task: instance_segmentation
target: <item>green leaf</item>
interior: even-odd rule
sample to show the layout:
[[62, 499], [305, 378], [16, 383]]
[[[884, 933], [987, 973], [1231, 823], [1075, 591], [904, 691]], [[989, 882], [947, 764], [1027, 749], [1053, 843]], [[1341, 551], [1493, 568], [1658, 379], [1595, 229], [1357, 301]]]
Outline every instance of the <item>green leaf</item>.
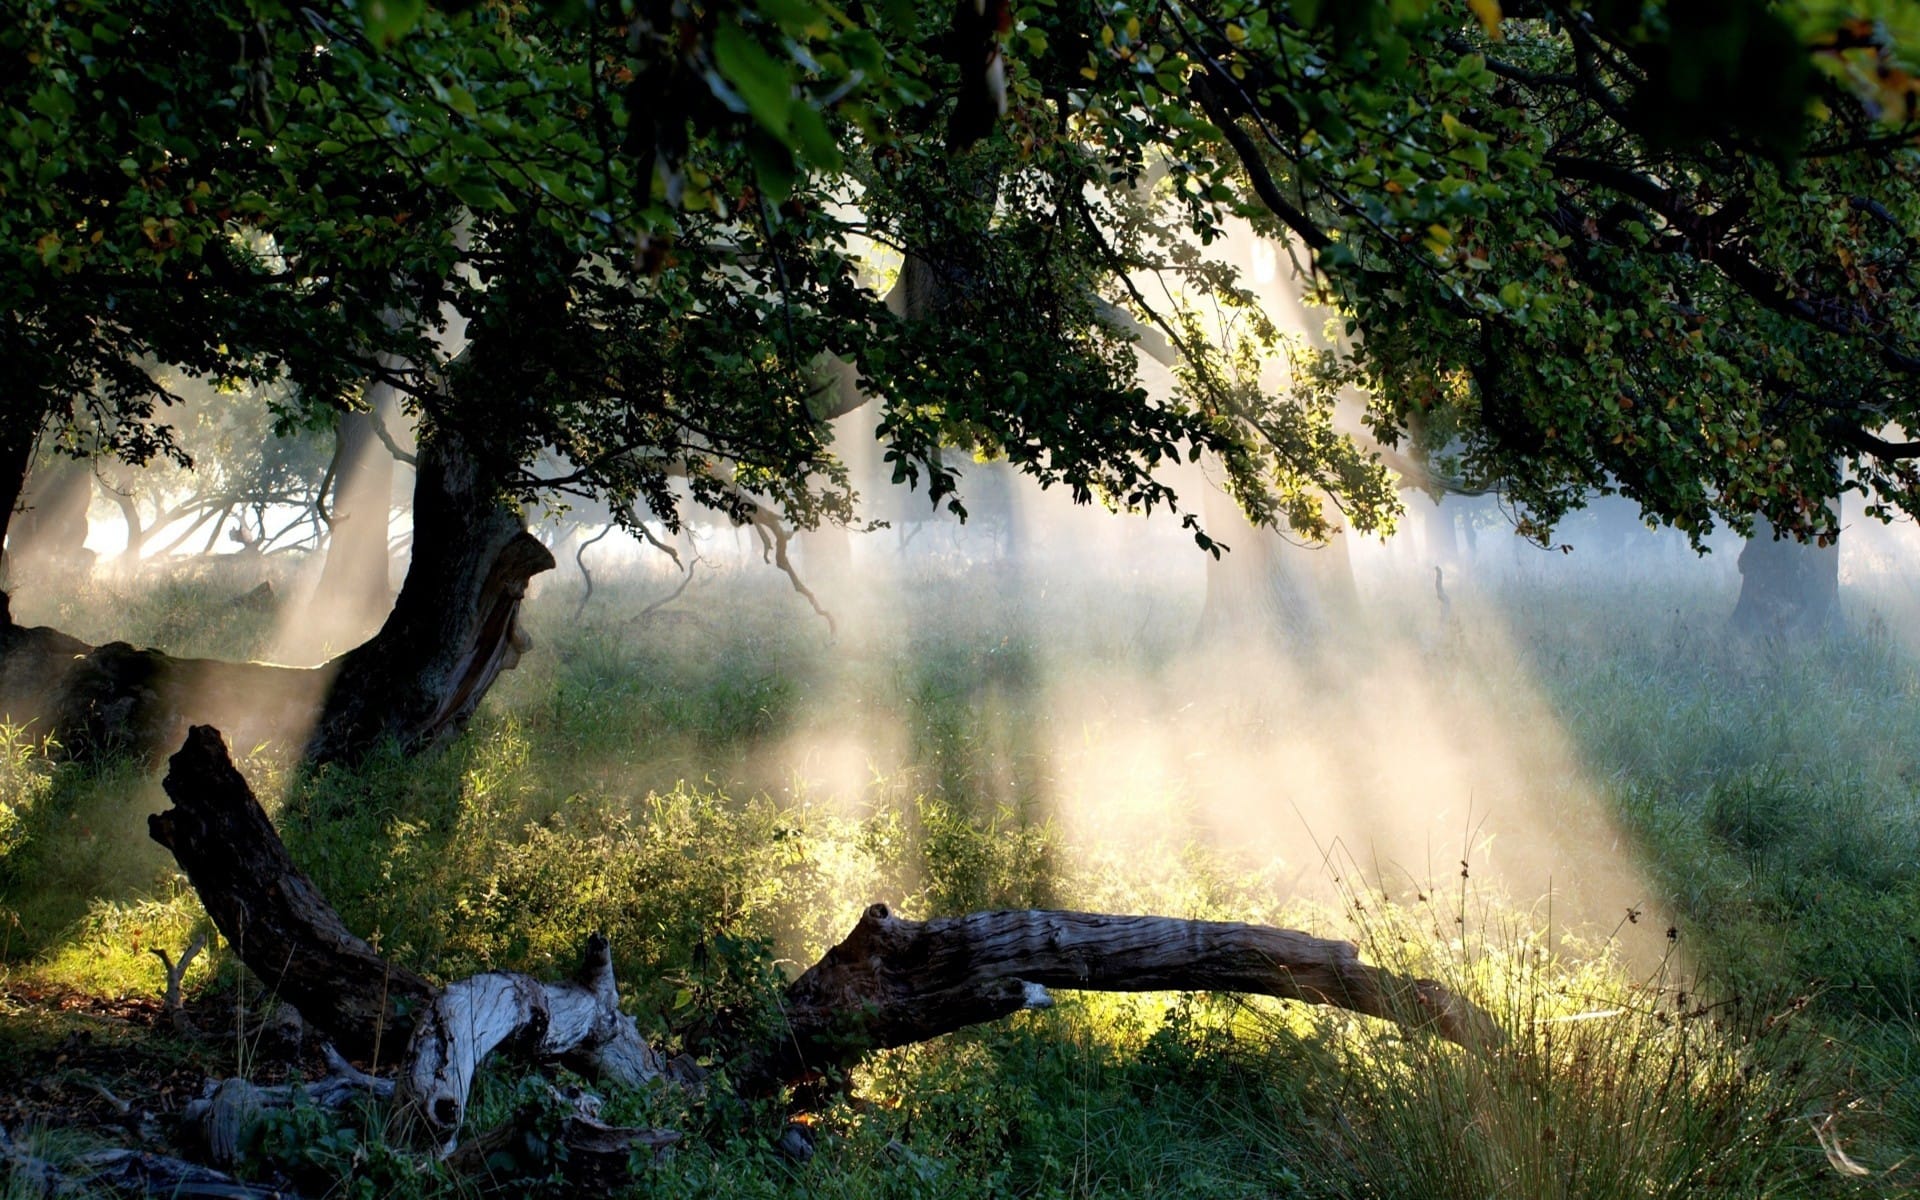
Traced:
[[759, 188], [768, 198], [776, 203], [782, 202], [790, 196], [798, 175], [791, 152], [785, 143], [757, 134], [749, 139], [747, 148]]
[[735, 22], [723, 20], [716, 29], [713, 41], [713, 54], [716, 67], [763, 127], [790, 145], [792, 141], [793, 80], [785, 66], [775, 59], [749, 34]]
[[382, 48], [390, 47], [413, 30], [426, 12], [426, 0], [360, 0], [359, 9], [369, 39]]

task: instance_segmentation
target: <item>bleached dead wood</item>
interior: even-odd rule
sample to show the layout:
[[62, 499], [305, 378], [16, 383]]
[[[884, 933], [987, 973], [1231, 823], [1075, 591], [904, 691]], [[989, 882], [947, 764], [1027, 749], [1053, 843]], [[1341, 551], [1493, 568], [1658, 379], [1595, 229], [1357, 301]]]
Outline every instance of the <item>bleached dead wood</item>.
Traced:
[[498, 1048], [508, 1048], [520, 1057], [543, 1062], [557, 1061], [588, 1077], [636, 1088], [662, 1078], [666, 1064], [639, 1034], [633, 1019], [619, 1010], [608, 939], [596, 932], [588, 940], [583, 967], [575, 981], [544, 983], [516, 973], [484, 973], [448, 985], [415, 1022], [397, 1092], [398, 1101], [421, 1117], [440, 1144], [450, 1151], [463, 1121], [468, 1097], [478, 1065]]

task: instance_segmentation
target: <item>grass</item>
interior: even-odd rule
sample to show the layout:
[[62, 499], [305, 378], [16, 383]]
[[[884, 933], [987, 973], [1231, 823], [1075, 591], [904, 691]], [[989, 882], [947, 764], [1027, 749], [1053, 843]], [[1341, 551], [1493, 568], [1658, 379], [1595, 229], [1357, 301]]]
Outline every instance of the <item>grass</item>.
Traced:
[[[779, 579], [742, 571], [708, 574], [670, 612], [638, 616], [662, 585], [647, 576], [601, 582], [582, 620], [564, 579], [528, 608], [537, 650], [497, 687], [467, 735], [434, 754], [300, 776], [264, 753], [243, 763], [303, 867], [383, 952], [446, 978], [487, 967], [566, 972], [587, 930], [607, 929], [631, 1010], [668, 1048], [707, 1053], [714, 1015], [768, 1004], [771, 979], [817, 957], [876, 898], [914, 916], [1035, 904], [1266, 921], [1355, 938], [1371, 961], [1448, 981], [1498, 1013], [1513, 1044], [1490, 1058], [1333, 1010], [1212, 996], [1064, 996], [1059, 1007], [873, 1058], [814, 1120], [821, 1155], [798, 1169], [769, 1148], [785, 1114], [712, 1097], [614, 1096], [615, 1115], [689, 1130], [690, 1143], [649, 1176], [648, 1194], [771, 1196], [1617, 1197], [1890, 1195], [1914, 1185], [1920, 1138], [1920, 806], [1920, 665], [1897, 638], [1900, 586], [1850, 585], [1848, 629], [1807, 645], [1758, 647], [1724, 637], [1725, 580], [1689, 584], [1620, 574], [1454, 589], [1457, 625], [1441, 626], [1420, 591], [1374, 592], [1364, 629], [1292, 657], [1194, 646], [1195, 591], [1150, 577], [1090, 584], [917, 567], [830, 639]], [[203, 917], [167, 859], [143, 837], [158, 785], [129, 768], [52, 765], [16, 734], [0, 759], [0, 972], [91, 995], [156, 993], [155, 944], [177, 950]], [[268, 652], [272, 619], [222, 607], [245, 583], [206, 570], [125, 596], [108, 582], [22, 618], [193, 652]], [[330, 1125], [307, 1113], [269, 1129], [263, 1153], [319, 1192], [457, 1191], [394, 1158], [378, 1125]], [[504, 1067], [485, 1075], [475, 1117], [497, 1120], [524, 1094]], [[191, 988], [233, 987], [232, 961], [214, 953], [189, 978]], [[45, 1043], [25, 1015], [0, 1011], [0, 1039]], [[1407, 852], [1430, 809], [1443, 835]]]

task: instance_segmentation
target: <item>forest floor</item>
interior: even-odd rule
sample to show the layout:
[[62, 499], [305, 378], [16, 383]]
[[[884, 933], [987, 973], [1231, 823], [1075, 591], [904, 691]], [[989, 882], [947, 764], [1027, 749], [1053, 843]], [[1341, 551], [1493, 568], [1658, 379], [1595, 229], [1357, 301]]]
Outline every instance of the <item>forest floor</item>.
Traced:
[[[711, 1057], [716, 1015], [756, 1011], [879, 900], [912, 917], [1031, 905], [1267, 922], [1355, 940], [1368, 960], [1441, 978], [1494, 1010], [1515, 1040], [1496, 1062], [1341, 1011], [1217, 996], [1060, 994], [1060, 1005], [869, 1059], [842, 1093], [807, 1105], [818, 1154], [798, 1165], [773, 1148], [789, 1109], [665, 1091], [610, 1098], [610, 1117], [682, 1129], [688, 1140], [646, 1173], [646, 1195], [1375, 1197], [1884, 1196], [1920, 1189], [1920, 663], [1911, 579], [1850, 579], [1841, 630], [1795, 645], [1731, 639], [1726, 575], [1607, 570], [1482, 580], [1450, 573], [1451, 610], [1438, 611], [1427, 571], [1362, 579], [1362, 607], [1302, 641], [1197, 644], [1198, 572], [1076, 581], [1001, 564], [924, 561], [823, 589], [835, 635], [768, 569], [706, 570], [669, 606], [666, 574], [604, 572], [588, 604], [564, 567], [527, 606], [536, 649], [495, 690], [464, 737], [425, 756], [302, 774], [269, 747], [233, 748], [301, 866], [384, 955], [445, 980], [487, 967], [567, 974], [588, 931], [607, 930], [630, 1011], [667, 1048]], [[238, 1073], [261, 1082], [316, 1068], [312, 1050], [258, 1033], [271, 1002], [218, 945], [185, 976], [193, 1039], [160, 1010], [160, 949], [176, 956], [206, 920], [175, 864], [145, 837], [145, 816], [166, 806], [155, 771], [50, 762], [24, 730], [0, 759], [0, 1124], [50, 1159], [157, 1135], [206, 1078]], [[282, 614], [229, 605], [252, 583], [225, 564], [14, 600], [18, 619], [185, 653], [271, 656]], [[268, 1122], [248, 1170], [318, 1195], [471, 1194], [477, 1185], [429, 1171], [369, 1113], [344, 1121], [302, 1111]], [[499, 1119], [538, 1082], [504, 1065], [483, 1072], [472, 1120]]]

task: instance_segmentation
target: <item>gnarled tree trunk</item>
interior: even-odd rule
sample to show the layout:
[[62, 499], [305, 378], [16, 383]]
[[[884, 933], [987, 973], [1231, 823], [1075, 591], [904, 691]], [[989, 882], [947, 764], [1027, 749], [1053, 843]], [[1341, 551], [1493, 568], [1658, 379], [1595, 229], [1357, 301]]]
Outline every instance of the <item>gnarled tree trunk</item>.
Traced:
[[307, 750], [311, 759], [323, 761], [356, 756], [386, 737], [410, 748], [428, 743], [463, 726], [501, 670], [511, 669], [530, 644], [517, 619], [530, 577], [556, 565], [549, 550], [525, 530], [519, 507], [507, 501], [458, 434], [443, 430], [421, 443], [416, 471], [413, 548], [407, 576], [389, 617], [375, 636], [328, 665], [333, 678]]
[[326, 685], [322, 671], [179, 657], [122, 643], [93, 646], [53, 629], [13, 624], [5, 592], [0, 594], [0, 713], [36, 738], [51, 736], [66, 755], [85, 758], [117, 753], [155, 755], [178, 742], [193, 721], [218, 721], [250, 743], [267, 741], [306, 727]]
[[512, 667], [528, 644], [518, 625], [519, 606], [530, 577], [555, 565], [550, 552], [523, 529], [519, 511], [502, 500], [459, 441], [450, 435], [423, 447], [416, 486], [414, 555], [405, 586], [382, 630], [366, 643], [315, 669], [185, 658], [119, 643], [93, 647], [52, 629], [17, 627], [0, 601], [0, 715], [55, 736], [67, 753], [82, 756], [113, 752], [156, 754], [179, 741], [191, 724], [218, 724], [251, 742], [300, 739], [316, 761], [356, 757], [386, 737], [413, 748], [458, 731], [501, 671]]

